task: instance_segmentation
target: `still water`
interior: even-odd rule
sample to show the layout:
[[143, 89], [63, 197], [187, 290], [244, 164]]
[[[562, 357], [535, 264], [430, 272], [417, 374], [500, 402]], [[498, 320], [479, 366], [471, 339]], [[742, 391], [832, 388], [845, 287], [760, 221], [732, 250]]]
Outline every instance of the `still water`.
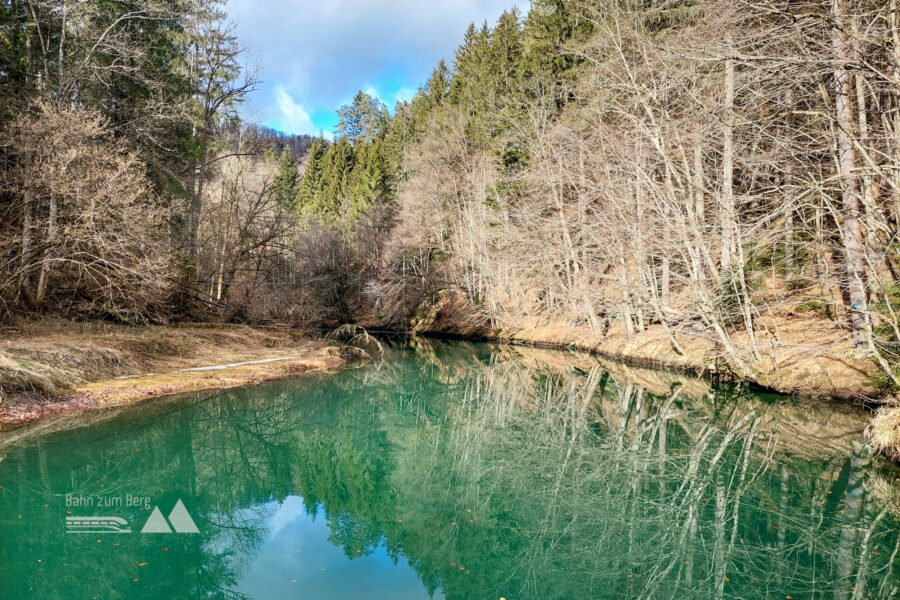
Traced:
[[897, 470], [859, 445], [866, 415], [847, 407], [778, 397], [675, 375], [627, 368], [570, 353], [456, 342], [396, 340], [387, 344], [384, 358], [358, 368], [217, 394], [157, 402], [119, 412], [93, 415], [77, 429], [0, 431], [0, 599], [160, 598], [545, 600], [550, 599], [877, 599], [897, 597], [900, 497]]

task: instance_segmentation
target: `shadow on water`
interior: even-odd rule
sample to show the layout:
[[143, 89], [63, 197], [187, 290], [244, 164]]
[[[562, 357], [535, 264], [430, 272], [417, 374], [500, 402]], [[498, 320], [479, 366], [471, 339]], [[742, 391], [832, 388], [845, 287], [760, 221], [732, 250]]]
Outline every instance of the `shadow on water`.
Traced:
[[[791, 598], [892, 599], [900, 583], [895, 568], [899, 548], [897, 471], [859, 444], [865, 416], [849, 408], [758, 395], [742, 388], [605, 363], [586, 356], [547, 350], [415, 339], [390, 339], [384, 359], [361, 368], [228, 392], [196, 402], [153, 404], [127, 411], [109, 420], [66, 431], [24, 436], [0, 450], [0, 598], [276, 598], [301, 595], [319, 598], [577, 599], [586, 598]], [[196, 522], [200, 534], [140, 534], [155, 505], [166, 515], [180, 498]], [[133, 533], [66, 534], [66, 516], [111, 515], [127, 519]], [[70, 498], [123, 498], [120, 506], [66, 506]]]

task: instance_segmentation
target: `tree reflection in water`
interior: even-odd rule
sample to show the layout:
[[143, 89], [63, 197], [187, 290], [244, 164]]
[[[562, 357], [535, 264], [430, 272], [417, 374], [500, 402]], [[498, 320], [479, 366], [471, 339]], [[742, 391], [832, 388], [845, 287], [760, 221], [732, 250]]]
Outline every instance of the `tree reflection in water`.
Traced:
[[[894, 597], [899, 582], [894, 567], [900, 545], [897, 529], [896, 471], [857, 443], [863, 417], [848, 409], [768, 397], [743, 388], [604, 364], [588, 357], [541, 350], [416, 339], [390, 342], [385, 359], [358, 369], [220, 394], [212, 398], [157, 404], [130, 411], [88, 428], [24, 437], [0, 451], [0, 597], [133, 597], [135, 579], [154, 597], [235, 597], [269, 535], [273, 516], [289, 496], [302, 496], [307, 518], [324, 518], [333, 543], [352, 561], [381, 551], [414, 569], [428, 593], [452, 599], [707, 598], [796, 598], [885, 599]], [[148, 495], [166, 511], [182, 497], [199, 524], [202, 535], [167, 537], [165, 553], [152, 535], [123, 537], [115, 552], [95, 540], [63, 535], [60, 506], [66, 492], [109, 495], [116, 491]], [[147, 513], [132, 509], [123, 512], [133, 523], [146, 521]], [[152, 571], [135, 566], [153, 560]]]

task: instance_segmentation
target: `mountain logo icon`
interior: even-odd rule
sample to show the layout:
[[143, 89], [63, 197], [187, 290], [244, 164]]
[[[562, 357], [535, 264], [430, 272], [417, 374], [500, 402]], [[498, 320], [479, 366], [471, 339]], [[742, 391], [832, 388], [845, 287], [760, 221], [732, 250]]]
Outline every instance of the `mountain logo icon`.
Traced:
[[168, 520], [164, 518], [158, 506], [155, 506], [150, 516], [141, 531], [141, 533], [172, 533], [189, 534], [199, 533], [198, 528], [180, 498], [168, 516]]

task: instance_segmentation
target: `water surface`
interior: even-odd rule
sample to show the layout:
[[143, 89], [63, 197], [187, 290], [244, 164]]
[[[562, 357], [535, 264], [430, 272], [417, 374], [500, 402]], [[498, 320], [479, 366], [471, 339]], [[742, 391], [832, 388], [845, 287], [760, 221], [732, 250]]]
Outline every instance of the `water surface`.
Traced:
[[[887, 599], [898, 595], [898, 471], [860, 446], [866, 416], [855, 409], [755, 393], [751, 390], [607, 364], [576, 354], [467, 343], [406, 340], [389, 342], [385, 358], [360, 368], [210, 395], [145, 404], [67, 431], [0, 433], [0, 511], [0, 598], [278, 598], [407, 600], [709, 598], [772, 599]], [[140, 533], [155, 506], [165, 518], [180, 500], [200, 533]], [[67, 533], [66, 517], [118, 517], [132, 532]], [[73, 506], [75, 499], [93, 499], [93, 506]]]

